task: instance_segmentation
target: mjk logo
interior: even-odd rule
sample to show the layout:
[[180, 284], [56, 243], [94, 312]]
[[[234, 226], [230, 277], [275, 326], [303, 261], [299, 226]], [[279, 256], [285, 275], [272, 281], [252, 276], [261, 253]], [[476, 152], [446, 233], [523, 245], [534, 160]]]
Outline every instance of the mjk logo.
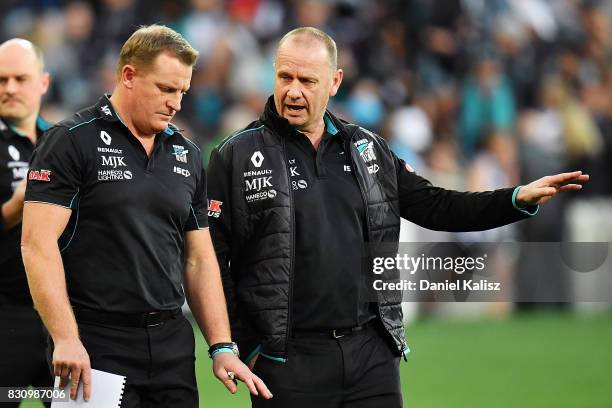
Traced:
[[37, 171], [39, 170], [32, 170], [29, 172], [28, 179], [31, 180], [35, 180], [49, 182], [50, 180], [51, 171], [42, 169], [44, 170]]
[[106, 132], [105, 131], [101, 131], [100, 136], [101, 139], [106, 145], [110, 145], [112, 140], [111, 136]]
[[115, 168], [118, 167], [125, 167], [126, 165], [124, 161], [124, 157], [120, 156], [102, 156], [102, 166], [107, 166]]
[[246, 191], [256, 190], [259, 191], [263, 188], [272, 187], [271, 180], [272, 177], [258, 177], [260, 178], [255, 178], [251, 180], [246, 180]]
[[251, 161], [255, 167], [260, 168], [264, 160], [264, 158], [261, 152], [259, 151], [257, 151], [252, 155], [251, 160]]
[[15, 180], [21, 180], [28, 177], [28, 168], [26, 167], [15, 167], [17, 168], [12, 168], [13, 178]]

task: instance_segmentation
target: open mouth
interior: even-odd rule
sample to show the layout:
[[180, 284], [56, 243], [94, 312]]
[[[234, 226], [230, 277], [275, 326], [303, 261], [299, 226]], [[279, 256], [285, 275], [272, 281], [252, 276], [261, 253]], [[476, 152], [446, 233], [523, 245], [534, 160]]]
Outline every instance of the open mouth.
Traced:
[[306, 109], [304, 108], [306, 107], [299, 105], [287, 104], [286, 106], [289, 111], [296, 112], [300, 112]]

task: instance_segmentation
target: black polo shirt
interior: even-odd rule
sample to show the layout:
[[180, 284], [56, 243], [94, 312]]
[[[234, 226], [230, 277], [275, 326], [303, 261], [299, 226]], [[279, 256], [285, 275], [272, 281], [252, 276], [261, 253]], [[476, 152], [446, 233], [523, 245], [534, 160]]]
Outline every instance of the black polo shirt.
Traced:
[[[21, 223], [6, 231], [0, 215], [0, 305], [8, 303], [15, 304], [32, 305], [31, 299], [20, 251]], [[35, 147], [29, 138], [21, 134], [6, 121], [0, 118], [0, 206], [10, 199], [19, 183], [27, 176], [30, 158]], [[43, 133], [50, 126], [46, 121], [39, 117], [36, 122], [37, 128], [37, 142], [41, 142]]]
[[329, 127], [316, 151], [308, 138], [303, 134], [294, 130], [287, 140], [288, 163], [290, 170], [295, 216], [295, 254], [292, 309], [294, 329], [327, 329], [348, 328], [363, 324], [375, 316], [367, 300], [367, 287], [364, 257], [365, 251], [364, 241], [366, 224], [364, 200], [350, 166], [350, 151], [346, 151], [341, 137], [335, 129]]
[[153, 153], [149, 159], [140, 142], [135, 138], [115, 113], [108, 97], [104, 95], [96, 105], [83, 110], [52, 128], [43, 144], [34, 152], [26, 194], [26, 202], [44, 202], [72, 209], [71, 219], [59, 242], [66, 275], [69, 297], [73, 306], [114, 312], [142, 312], [178, 308], [184, 303], [183, 278], [185, 232], [191, 230], [207, 228], [205, 176], [198, 147], [186, 138], [173, 126], [155, 136]]

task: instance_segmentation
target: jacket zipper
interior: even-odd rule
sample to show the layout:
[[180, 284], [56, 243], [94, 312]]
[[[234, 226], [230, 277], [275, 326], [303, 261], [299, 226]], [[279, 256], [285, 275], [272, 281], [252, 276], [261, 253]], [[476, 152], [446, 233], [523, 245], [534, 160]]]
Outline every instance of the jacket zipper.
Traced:
[[287, 163], [286, 142], [285, 138], [282, 138], [283, 159], [283, 163], [288, 179], [288, 190], [290, 201], [290, 220], [291, 250], [289, 276], [288, 310], [286, 337], [285, 338], [285, 363], [288, 359], [288, 347], [292, 324], [292, 310], [294, 263], [295, 253], [295, 223], [294, 210], [293, 195], [291, 183], [291, 176], [289, 167]]
[[[351, 162], [352, 167], [358, 183], [359, 189], [363, 199], [365, 212], [366, 222], [366, 232], [367, 230], [366, 245], [367, 245], [371, 236], [370, 221], [368, 211], [368, 205], [367, 198], [364, 192], [364, 189], [362, 185], [362, 182], [358, 176], [357, 178], [357, 166], [355, 160], [353, 156], [352, 141], [352, 136], [349, 140], [347, 145]], [[393, 339], [393, 336], [390, 334], [385, 326], [384, 322], [380, 308], [380, 303], [378, 303], [376, 308], [378, 316], [385, 329]], [[400, 340], [402, 350], [401, 348], [400, 352], [404, 360], [407, 361], [404, 351], [406, 349], [406, 345], [404, 339]]]
[[365, 195], [361, 180], [357, 176], [357, 166], [353, 156], [353, 149], [351, 148], [352, 144], [352, 138], [347, 140], [349, 141], [346, 143], [345, 150], [348, 150], [349, 156], [351, 161], [351, 165], [354, 170], [354, 172], [357, 181], [364, 205], [366, 222], [366, 233], [367, 231], [366, 244], [370, 238], [371, 234], [370, 229], [370, 224], [368, 210], [368, 204], [366, 195]]
[[[357, 165], [355, 160], [353, 156], [352, 141], [352, 136], [348, 141], [347, 146], [351, 162], [351, 165], [357, 181], [360, 192], [364, 205], [367, 237], [363, 245], [369, 245], [369, 240], [371, 236], [370, 224], [368, 204], [367, 198], [364, 192], [364, 188], [362, 182], [358, 176], [357, 169]], [[376, 308], [378, 315], [382, 323], [382, 316], [380, 311], [380, 307], [378, 304]]]

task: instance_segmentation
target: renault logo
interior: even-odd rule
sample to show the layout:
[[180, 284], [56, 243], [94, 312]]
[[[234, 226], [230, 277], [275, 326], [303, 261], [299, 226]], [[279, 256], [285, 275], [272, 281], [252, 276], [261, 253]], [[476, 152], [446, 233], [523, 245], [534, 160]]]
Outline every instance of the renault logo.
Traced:
[[251, 161], [255, 167], [260, 168], [264, 160], [264, 158], [261, 152], [259, 151], [257, 151], [252, 155], [251, 160]]
[[102, 140], [106, 145], [110, 145], [112, 140], [110, 135], [105, 131], [101, 131], [100, 136], [100, 137]]

